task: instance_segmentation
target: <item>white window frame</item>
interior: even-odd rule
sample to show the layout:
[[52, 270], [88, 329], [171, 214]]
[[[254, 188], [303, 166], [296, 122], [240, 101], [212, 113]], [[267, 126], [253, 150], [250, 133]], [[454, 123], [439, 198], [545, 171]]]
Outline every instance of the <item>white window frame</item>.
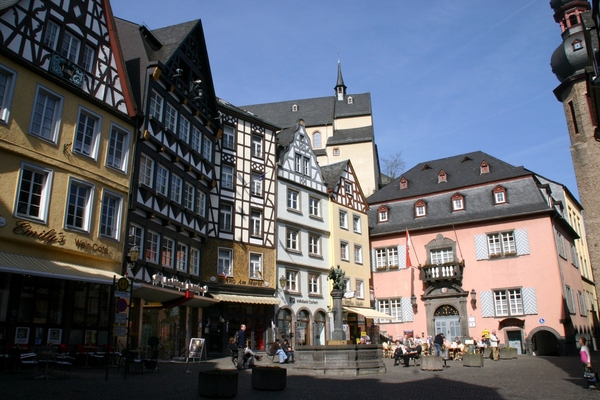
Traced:
[[167, 168], [160, 164], [159, 163], [157, 167], [156, 178], [156, 191], [166, 197], [168, 197], [169, 185], [169, 178], [170, 172]]
[[206, 195], [199, 187], [196, 192], [195, 212], [202, 217], [205, 217], [206, 211]]
[[443, 248], [441, 249], [434, 249], [430, 250], [430, 260], [431, 264], [448, 264], [454, 262], [454, 256], [452, 248]]
[[97, 114], [80, 106], [79, 110], [74, 134], [72, 151], [77, 154], [97, 160], [97, 156], [100, 134], [101, 136], [101, 130], [102, 118]]
[[359, 299], [364, 299], [365, 295], [364, 286], [364, 281], [361, 279], [356, 279], [355, 282], [355, 297]]
[[180, 140], [187, 144], [189, 142], [190, 132], [190, 121], [186, 118], [180, 115], [179, 117], [178, 132], [178, 136]]
[[309, 248], [309, 255], [314, 256], [321, 256], [321, 236], [316, 234], [309, 233], [308, 237], [309, 243], [308, 242]]
[[129, 131], [115, 124], [111, 124], [110, 134], [107, 146], [106, 162], [106, 166], [125, 173], [127, 172], [129, 152]]
[[127, 240], [130, 246], [138, 246], [139, 252], [138, 256], [138, 260], [142, 260], [144, 256], [144, 248], [145, 244], [144, 239], [144, 229], [142, 226], [132, 223], [131, 223], [129, 227], [129, 231], [128, 240]]
[[[68, 195], [65, 213], [64, 225], [66, 229], [77, 230], [86, 232], [90, 232], [91, 216], [93, 206], [94, 192], [95, 188], [94, 185], [74, 178], [70, 178]], [[86, 191], [85, 196], [84, 205], [79, 204], [80, 195], [76, 194], [78, 196], [74, 204], [72, 201], [72, 194], [73, 188], [83, 189]], [[77, 215], [77, 212], [70, 212], [69, 209], [73, 207], [80, 209], [82, 211], [81, 215]], [[73, 222], [72, 219], [81, 218], [81, 226]]]
[[181, 204], [183, 185], [183, 180], [179, 175], [172, 173], [174, 174], [171, 174], [170, 197], [173, 201], [179, 204]]
[[[56, 144], [58, 139], [61, 123], [62, 108], [64, 102], [64, 98], [56, 93], [38, 84], [36, 91], [35, 98], [31, 115], [29, 130], [29, 134], [50, 142]], [[45, 100], [42, 106], [43, 110], [39, 121], [35, 121], [37, 115], [41, 115], [36, 110], [39, 104], [40, 96], [44, 96]], [[54, 109], [49, 109], [47, 105], [47, 100], [52, 100], [54, 103]], [[43, 127], [43, 119], [50, 119], [50, 127]], [[48, 129], [46, 133], [43, 132], [44, 129]]]
[[202, 154], [202, 155], [207, 161], [212, 162], [212, 143], [209, 138], [205, 135], [203, 135]]
[[520, 288], [513, 288], [511, 289], [497, 289], [493, 291], [494, 305], [495, 316], [499, 317], [502, 316], [515, 316], [524, 315], [522, 292]]
[[232, 190], [234, 187], [234, 169], [232, 166], [228, 165], [224, 165], [222, 166], [221, 175], [221, 182], [222, 188], [228, 189]]
[[415, 214], [417, 217], [421, 217], [426, 216], [426, 206], [424, 205], [417, 205], [419, 206], [415, 206]]
[[180, 271], [187, 272], [188, 258], [188, 247], [186, 244], [178, 242], [177, 245], [176, 257], [175, 264], [177, 270]]
[[506, 203], [506, 198], [505, 191], [496, 191], [498, 192], [494, 192], [494, 196], [495, 204], [501, 204]]
[[348, 228], [348, 215], [347, 211], [341, 210], [339, 210], [339, 224], [340, 228], [347, 230]]
[[457, 211], [464, 210], [464, 201], [462, 197], [460, 198], [456, 198], [452, 200], [452, 203], [453, 211]]
[[160, 234], [151, 230], [147, 230], [146, 238], [145, 259], [146, 261], [152, 263], [157, 264], [159, 263], [159, 259], [161, 252], [161, 238]]
[[189, 250], [189, 273], [198, 276], [200, 271], [200, 250], [194, 247], [190, 247]]
[[[19, 177], [19, 181], [14, 204], [14, 214], [16, 217], [43, 222], [47, 222], [49, 206], [50, 196], [52, 192], [52, 188], [53, 170], [33, 165], [25, 162], [21, 162]], [[25, 169], [33, 174], [38, 174], [43, 176], [43, 182], [39, 184], [39, 188], [33, 191], [32, 186], [38, 186], [33, 175], [31, 180], [27, 182], [23, 182]], [[20, 211], [20, 203], [26, 204], [27, 212]], [[32, 206], [38, 209], [37, 216], [31, 213]], [[21, 200], [22, 195], [28, 197]], [[25, 188], [25, 183], [29, 187]], [[37, 202], [34, 198], [39, 199]], [[26, 191], [22, 193], [23, 189]]]
[[321, 274], [317, 273], [308, 273], [308, 283], [309, 295], [314, 295], [312, 296], [321, 295], [321, 283], [320, 285]]
[[251, 210], [251, 236], [256, 237], [260, 237], [262, 234], [262, 212], [259, 210]]
[[287, 191], [287, 208], [291, 210], [300, 211], [300, 195], [299, 191], [292, 189], [288, 188]]
[[45, 29], [44, 36], [44, 45], [55, 51], [57, 45], [60, 32], [60, 28], [58, 24], [57, 24], [52, 21], [48, 21], [48, 23]]
[[81, 46], [81, 39], [74, 34], [66, 30], [65, 30], [63, 34], [60, 51], [61, 56], [62, 56], [74, 63], [78, 65], [79, 53]]
[[93, 73], [94, 68], [95, 58], [96, 49], [91, 46], [86, 44], [84, 47], [84, 50], [81, 64], [82, 68], [88, 72]]
[[252, 157], [258, 158], [262, 158], [263, 156], [263, 152], [262, 147], [263, 138], [260, 136], [256, 135], [252, 135]]
[[517, 255], [516, 250], [516, 241], [514, 231], [507, 231], [501, 232], [487, 234], [487, 238], [488, 252], [490, 258], [501, 258], [515, 256]]
[[358, 215], [353, 215], [353, 229], [354, 233], [361, 234], [362, 232], [361, 217]]
[[320, 199], [310, 196], [309, 197], [309, 215], [313, 217], [317, 217], [319, 218], [321, 217], [321, 213], [320, 209], [321, 209], [320, 205], [321, 203]]
[[289, 228], [286, 228], [286, 248], [288, 251], [292, 251], [296, 252], [300, 251], [300, 243], [299, 245], [300, 234], [298, 230]]
[[262, 178], [260, 178], [264, 176], [258, 173], [252, 173], [251, 176], [251, 193], [253, 196], [262, 197], [263, 195], [262, 182]]
[[286, 269], [286, 285], [285, 290], [290, 292], [294, 292], [295, 293], [300, 291], [299, 282], [299, 271], [295, 270], [290, 270]]
[[249, 252], [249, 275], [250, 279], [259, 280], [263, 280], [263, 254], [261, 253]]
[[232, 126], [228, 125], [224, 125], [223, 130], [223, 135], [222, 140], [223, 148], [231, 150], [235, 150], [235, 133], [236, 129]]
[[363, 262], [363, 257], [362, 246], [357, 244], [354, 244], [354, 262], [357, 264], [362, 264]]
[[218, 247], [218, 275], [221, 276], [224, 274], [228, 277], [233, 276], [232, 266], [233, 264], [233, 252], [231, 248], [226, 248]]
[[340, 257], [342, 261], [349, 261], [349, 243], [346, 241], [340, 241]]
[[154, 167], [155, 163], [154, 159], [143, 153], [141, 153], [140, 159], [139, 180], [138, 184], [147, 186], [152, 188], [154, 183]]
[[202, 134], [201, 132], [196, 126], [192, 125], [191, 134], [191, 139], [190, 144], [192, 149], [197, 152], [201, 154], [201, 148]]
[[163, 113], [164, 99], [156, 90], [152, 90], [150, 98], [149, 106], [149, 110], [148, 115], [162, 122], [163, 117]]
[[176, 108], [172, 105], [171, 105], [169, 101], [165, 101], [165, 113], [164, 124], [166, 129], [173, 133], [177, 133], [177, 119], [178, 113]]
[[381, 222], [387, 222], [388, 220], [388, 212], [387, 210], [383, 210], [378, 212], [378, 221]]
[[121, 231], [123, 208], [123, 197], [109, 191], [103, 190], [99, 228], [99, 237], [109, 238], [115, 240], [119, 240]]
[[194, 202], [194, 198], [196, 190], [196, 187], [194, 186], [190, 183], [186, 181], [185, 180], [184, 185], [183, 206], [187, 209], [193, 211], [195, 203]]
[[161, 266], [166, 267], [172, 269], [175, 257], [175, 240], [169, 237], [163, 236], [161, 249], [160, 256], [160, 262]]
[[219, 211], [219, 225], [221, 230], [227, 232], [233, 232], [233, 207], [231, 204], [227, 204], [223, 203], [225, 204], [221, 204]]
[[14, 93], [15, 83], [17, 79], [17, 72], [1, 64], [0, 65], [0, 74], [4, 76], [5, 80], [4, 84], [0, 88], [0, 123], [8, 124], [10, 118], [10, 114], [12, 103]]

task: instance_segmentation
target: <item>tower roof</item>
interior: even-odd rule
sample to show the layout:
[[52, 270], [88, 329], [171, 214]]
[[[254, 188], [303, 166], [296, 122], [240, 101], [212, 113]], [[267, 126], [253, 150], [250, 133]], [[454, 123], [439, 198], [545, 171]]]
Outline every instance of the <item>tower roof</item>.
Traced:
[[339, 86], [343, 87], [345, 89], [347, 88], [344, 83], [342, 75], [341, 64], [338, 60], [338, 67], [337, 82], [335, 87], [336, 91]]

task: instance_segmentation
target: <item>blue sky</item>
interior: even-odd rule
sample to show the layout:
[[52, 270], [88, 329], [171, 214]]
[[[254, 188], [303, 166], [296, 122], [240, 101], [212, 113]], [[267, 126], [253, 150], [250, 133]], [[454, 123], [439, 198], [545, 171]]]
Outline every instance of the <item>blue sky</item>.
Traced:
[[376, 141], [381, 159], [401, 151], [407, 170], [420, 162], [481, 150], [516, 166], [522, 166], [567, 186], [578, 198], [563, 108], [552, 93], [559, 82], [551, 71], [549, 63], [552, 52], [561, 43], [560, 28], [555, 22], [548, 0], [452, 0], [410, 1], [404, 0], [368, 2], [357, 0], [300, 1], [262, 0], [253, 1], [143, 0], [112, 0], [114, 15], [155, 29], [195, 19], [202, 20], [217, 95], [236, 106], [334, 95], [339, 51], [344, 80], [350, 94], [371, 92]]

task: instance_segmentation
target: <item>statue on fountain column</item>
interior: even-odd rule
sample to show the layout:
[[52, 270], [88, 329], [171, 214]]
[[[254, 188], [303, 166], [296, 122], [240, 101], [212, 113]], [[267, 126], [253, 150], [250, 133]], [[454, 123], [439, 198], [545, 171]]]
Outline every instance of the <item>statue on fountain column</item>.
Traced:
[[341, 269], [339, 265], [338, 266], [336, 270], [333, 266], [332, 266], [330, 270], [328, 278], [333, 281], [333, 290], [344, 290], [346, 289], [346, 285], [344, 280], [345, 274], [345, 272]]

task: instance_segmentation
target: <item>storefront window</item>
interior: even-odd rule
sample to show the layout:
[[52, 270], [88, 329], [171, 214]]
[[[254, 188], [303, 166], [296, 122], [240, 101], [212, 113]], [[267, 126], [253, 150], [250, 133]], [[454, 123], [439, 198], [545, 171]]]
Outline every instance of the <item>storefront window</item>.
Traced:
[[296, 345], [310, 345], [310, 336], [309, 332], [310, 320], [310, 313], [306, 310], [302, 310], [298, 312], [295, 337], [295, 341]]
[[277, 325], [278, 331], [281, 336], [281, 339], [290, 339], [290, 329], [292, 320], [291, 311], [287, 309], [280, 309], [278, 313], [278, 320]]
[[326, 318], [325, 313], [321, 312], [316, 312], [314, 319], [314, 345], [325, 345], [325, 322]]

